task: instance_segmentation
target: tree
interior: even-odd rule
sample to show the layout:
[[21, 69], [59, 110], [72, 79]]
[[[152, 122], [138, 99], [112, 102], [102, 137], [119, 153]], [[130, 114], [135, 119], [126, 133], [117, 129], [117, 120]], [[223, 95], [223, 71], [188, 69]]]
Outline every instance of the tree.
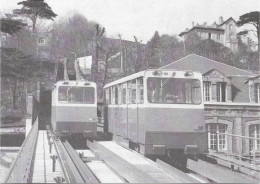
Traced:
[[31, 55], [27, 55], [25, 54], [21, 51], [17, 49], [13, 48], [1, 48], [1, 78], [9, 78], [12, 88], [12, 98], [13, 108], [16, 109], [17, 107], [16, 98], [17, 100], [17, 87], [20, 82], [24, 83], [26, 81], [34, 77], [37, 73], [40, 67], [39, 62], [35, 62], [35, 61]]
[[100, 39], [105, 32], [105, 28], [103, 27], [102, 29], [97, 23], [96, 25], [96, 33], [94, 37], [94, 54], [92, 54], [93, 58], [92, 56], [92, 61], [91, 72], [93, 79], [94, 82], [97, 82], [98, 64], [99, 50], [102, 50], [100, 42]]
[[42, 0], [25, 0], [27, 1], [22, 1], [17, 4], [24, 6], [20, 9], [17, 9], [13, 10], [13, 13], [27, 17], [32, 21], [32, 29], [34, 33], [36, 30], [36, 25], [38, 18], [41, 19], [45, 19], [52, 20], [58, 15], [54, 13], [49, 5]]
[[21, 22], [22, 21], [10, 19], [4, 18], [2, 18], [0, 19], [1, 23], [0, 21], [1, 27], [1, 32], [8, 33], [6, 34], [12, 35], [18, 32], [25, 26], [26, 26], [26, 24]]
[[158, 31], [156, 31], [153, 36], [151, 40], [147, 43], [146, 56], [148, 64], [148, 68], [157, 68], [161, 66], [162, 52], [162, 47], [160, 37]]
[[95, 35], [96, 28], [95, 27], [96, 23], [87, 20], [83, 15], [77, 13], [67, 18], [64, 18], [58, 21], [53, 23], [52, 28], [50, 31], [50, 37], [49, 44], [51, 55], [51, 59], [57, 61], [61, 59], [66, 57], [70, 61], [75, 59], [71, 52], [75, 52], [78, 57], [84, 56], [92, 54], [93, 46], [93, 38]]
[[[260, 23], [259, 19], [260, 15], [260, 11], [254, 11], [252, 12], [251, 12], [244, 14], [239, 17], [239, 21], [237, 21], [237, 25], [240, 26], [242, 26], [246, 24], [250, 24], [254, 26], [256, 29], [256, 35], [258, 39], [258, 53], [260, 50]], [[254, 30], [253, 32], [255, 32]]]

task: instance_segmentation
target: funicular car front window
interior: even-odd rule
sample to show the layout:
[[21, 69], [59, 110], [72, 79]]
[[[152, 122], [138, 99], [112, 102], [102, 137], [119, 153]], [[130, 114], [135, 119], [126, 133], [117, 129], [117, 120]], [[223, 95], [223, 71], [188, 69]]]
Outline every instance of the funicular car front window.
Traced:
[[201, 102], [201, 88], [200, 81], [196, 79], [174, 78], [154, 78], [149, 77], [147, 81], [147, 90], [148, 102], [151, 103], [172, 104], [200, 104]]
[[94, 104], [94, 88], [92, 87], [87, 87], [69, 86], [60, 86], [58, 90], [58, 101], [62, 103], [79, 104]]

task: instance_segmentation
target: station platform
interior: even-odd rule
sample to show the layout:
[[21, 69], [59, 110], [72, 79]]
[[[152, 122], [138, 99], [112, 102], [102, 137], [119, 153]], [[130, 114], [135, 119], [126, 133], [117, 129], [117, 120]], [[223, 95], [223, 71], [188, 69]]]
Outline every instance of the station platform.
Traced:
[[98, 142], [94, 142], [92, 145], [88, 143], [92, 150], [94, 150], [97, 154], [101, 156], [105, 162], [124, 178], [127, 182], [134, 183], [178, 183], [182, 182], [175, 177], [169, 174], [162, 169], [154, 162], [139, 154], [135, 152], [125, 148], [113, 141], [102, 141]]
[[56, 155], [57, 155], [56, 151], [53, 145], [52, 146], [52, 153], [50, 154], [49, 150], [49, 146], [47, 136], [47, 132], [44, 130], [39, 130], [37, 142], [36, 147], [34, 162], [33, 167], [32, 183], [56, 183], [55, 178], [59, 177], [63, 177], [64, 178], [62, 170], [60, 163], [58, 159], [56, 160], [55, 171], [54, 173], [53, 171], [53, 161], [51, 157], [51, 156]]

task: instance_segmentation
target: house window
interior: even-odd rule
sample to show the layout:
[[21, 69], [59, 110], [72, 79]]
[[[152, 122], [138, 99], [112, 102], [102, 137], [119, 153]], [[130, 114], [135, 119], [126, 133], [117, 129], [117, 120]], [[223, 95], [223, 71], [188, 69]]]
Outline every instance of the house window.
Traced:
[[260, 103], [260, 83], [256, 83], [258, 84], [255, 84], [254, 88], [255, 96], [255, 101], [256, 103]]
[[230, 23], [229, 28], [230, 31], [231, 29], [232, 31], [233, 27]]
[[208, 39], [211, 39], [211, 33], [208, 33]]
[[203, 89], [204, 101], [210, 101], [211, 97], [210, 92], [211, 86], [210, 88], [211, 84], [210, 82], [204, 82], [203, 85]]
[[249, 143], [250, 147], [250, 151], [256, 150], [260, 150], [260, 140], [257, 140], [255, 139], [257, 138], [259, 139], [260, 137], [260, 124], [253, 124], [255, 125], [250, 125], [249, 128], [249, 136], [253, 138], [256, 138], [254, 139], [250, 139]]
[[221, 124], [214, 124], [212, 123], [207, 125], [208, 135], [208, 143], [209, 149], [220, 150], [227, 150], [227, 137], [226, 133], [227, 129], [227, 125]]
[[40, 44], [44, 44], [45, 40], [43, 37], [40, 37], [38, 40], [39, 45]]
[[220, 34], [217, 34], [217, 40], [220, 40]]
[[216, 88], [217, 92], [216, 90], [217, 94], [217, 102], [226, 102], [226, 83], [224, 82], [218, 82], [217, 85], [217, 90]]

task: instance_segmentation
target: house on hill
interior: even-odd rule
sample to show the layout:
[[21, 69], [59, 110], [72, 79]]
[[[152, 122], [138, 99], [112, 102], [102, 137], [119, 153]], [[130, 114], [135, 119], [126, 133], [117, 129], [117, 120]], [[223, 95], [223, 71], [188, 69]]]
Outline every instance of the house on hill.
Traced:
[[[219, 152], [233, 155], [244, 156], [246, 157], [260, 151], [260, 141], [241, 137], [242, 136], [258, 138], [260, 137], [260, 76], [245, 70], [239, 69], [195, 54], [191, 54], [167, 65], [160, 68], [161, 69], [190, 70], [201, 72], [203, 76], [203, 95], [205, 106], [205, 118], [206, 128], [209, 132], [208, 137], [208, 146], [210, 150], [216, 150]], [[229, 134], [238, 135], [233, 137]], [[220, 134], [216, 134], [218, 131]], [[221, 134], [222, 133], [228, 133], [226, 134]]]
[[231, 17], [224, 21], [222, 15], [219, 19], [218, 23], [214, 22], [213, 24], [209, 25], [208, 26], [206, 21], [201, 25], [197, 23], [196, 26], [193, 21], [192, 25], [192, 29], [187, 29], [179, 34], [179, 36], [184, 38], [185, 41], [190, 33], [196, 33], [202, 40], [209, 39], [213, 40], [216, 42], [220, 43], [229, 48], [233, 51], [236, 51], [238, 46], [237, 34], [236, 25], [236, 21]]

